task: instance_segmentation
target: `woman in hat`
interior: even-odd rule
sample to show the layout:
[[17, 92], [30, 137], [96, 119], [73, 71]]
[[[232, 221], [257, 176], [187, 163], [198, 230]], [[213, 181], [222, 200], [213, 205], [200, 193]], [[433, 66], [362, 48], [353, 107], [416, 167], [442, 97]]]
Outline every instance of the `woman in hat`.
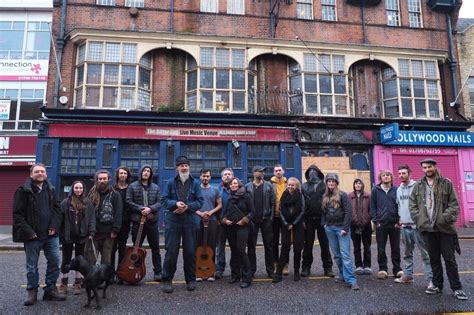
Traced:
[[352, 266], [350, 227], [352, 215], [351, 203], [346, 193], [338, 189], [339, 179], [337, 173], [328, 173], [325, 178], [326, 188], [322, 202], [322, 207], [323, 215], [322, 219], [334, 259], [339, 267], [340, 277], [352, 290], [360, 290], [353, 272], [353, 264]]

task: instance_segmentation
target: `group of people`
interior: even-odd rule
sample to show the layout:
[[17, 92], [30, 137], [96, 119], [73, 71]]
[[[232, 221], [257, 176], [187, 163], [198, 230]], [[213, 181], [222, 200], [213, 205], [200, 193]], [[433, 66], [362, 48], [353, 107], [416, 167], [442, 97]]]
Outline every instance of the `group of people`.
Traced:
[[[433, 159], [425, 159], [420, 163], [425, 176], [417, 182], [411, 179], [411, 168], [407, 165], [400, 165], [397, 172], [402, 185], [396, 188], [392, 172], [385, 170], [378, 175], [379, 183], [368, 193], [361, 178], [353, 181], [353, 192], [347, 193], [339, 189], [340, 180], [336, 173], [325, 174], [315, 165], [309, 166], [304, 175], [306, 180], [303, 185], [296, 177], [286, 178], [281, 164], [274, 165], [271, 181], [265, 181], [265, 167], [253, 166], [253, 178], [246, 184], [236, 177], [230, 168], [222, 169], [220, 187], [211, 186], [211, 171], [207, 169], [200, 170], [200, 179], [194, 178], [190, 171], [190, 161], [183, 155], [176, 159], [176, 177], [169, 179], [163, 194], [153, 180], [153, 168], [145, 164], [140, 170], [138, 179], [131, 184], [131, 173], [127, 167], [119, 167], [115, 173], [115, 184], [112, 186], [112, 174], [106, 170], [96, 172], [94, 185], [88, 194], [82, 181], [73, 182], [68, 197], [59, 203], [54, 189], [48, 181], [45, 165], [36, 164], [31, 167], [30, 177], [15, 193], [13, 209], [13, 241], [23, 242], [26, 255], [27, 287], [28, 296], [24, 306], [36, 303], [39, 284], [38, 264], [39, 254], [42, 249], [47, 260], [46, 281], [43, 300], [64, 301], [68, 288], [68, 266], [73, 254], [85, 256], [91, 263], [95, 263], [99, 255], [102, 263], [108, 263], [115, 269], [124, 258], [130, 232], [135, 243], [141, 221], [145, 220], [139, 245], [147, 238], [152, 254], [154, 281], [162, 281], [162, 292], [172, 293], [180, 245], [183, 251], [183, 266], [187, 291], [194, 291], [198, 281], [222, 279], [226, 266], [225, 247], [227, 241], [231, 250], [230, 264], [231, 277], [229, 283], [239, 283], [241, 288], [249, 288], [257, 270], [256, 247], [259, 230], [263, 239], [266, 275], [275, 283], [282, 281], [283, 275], [288, 274], [289, 252], [293, 246], [293, 280], [297, 281], [310, 275], [313, 261], [313, 246], [316, 236], [319, 240], [322, 265], [325, 277], [335, 277], [332, 268], [334, 259], [339, 271], [339, 277], [351, 290], [359, 290], [356, 275], [371, 275], [371, 231], [375, 230], [377, 246], [378, 279], [388, 279], [386, 244], [390, 240], [392, 271], [397, 283], [414, 283], [413, 270], [414, 248], [418, 246], [423, 260], [427, 294], [440, 294], [444, 286], [441, 255], [445, 262], [449, 282], [456, 298], [466, 300], [467, 296], [462, 289], [454, 252], [459, 250], [455, 224], [459, 211], [459, 206], [452, 183], [440, 174]], [[204, 279], [196, 277], [196, 249], [203, 241], [204, 228], [208, 232], [207, 243], [215, 252], [216, 273]], [[164, 215], [166, 252], [163, 261], [160, 256], [158, 219], [162, 206]], [[81, 292], [82, 274], [76, 272], [73, 289], [75, 295]], [[405, 245], [403, 270], [400, 255], [400, 236]], [[351, 253], [351, 242], [354, 247], [355, 271]], [[62, 261], [60, 265], [59, 243], [62, 243]], [[60, 285], [55, 285], [62, 272]]]

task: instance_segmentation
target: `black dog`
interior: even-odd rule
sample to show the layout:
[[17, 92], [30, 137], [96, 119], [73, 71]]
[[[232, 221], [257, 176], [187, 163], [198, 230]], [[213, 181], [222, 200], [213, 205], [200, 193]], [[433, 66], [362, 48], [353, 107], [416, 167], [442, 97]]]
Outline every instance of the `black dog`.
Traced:
[[69, 268], [66, 267], [67, 271], [72, 270], [78, 271], [84, 276], [83, 283], [87, 293], [88, 303], [84, 306], [88, 308], [90, 307], [91, 300], [95, 297], [96, 301], [96, 310], [101, 308], [98, 294], [97, 290], [101, 284], [105, 284], [103, 288], [103, 298], [106, 299], [106, 291], [107, 287], [111, 284], [113, 280], [114, 272], [112, 268], [108, 264], [94, 265], [92, 264], [82, 256], [79, 256], [72, 259], [71, 263], [69, 264]]

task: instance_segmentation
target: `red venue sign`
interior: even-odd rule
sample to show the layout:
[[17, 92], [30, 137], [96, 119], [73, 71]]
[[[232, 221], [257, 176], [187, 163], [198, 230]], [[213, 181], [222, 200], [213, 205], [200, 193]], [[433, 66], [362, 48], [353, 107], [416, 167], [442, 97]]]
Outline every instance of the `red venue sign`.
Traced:
[[233, 140], [246, 141], [265, 141], [294, 142], [292, 129], [274, 128], [229, 128], [207, 127], [176, 127], [162, 126], [158, 127], [148, 126], [101, 125], [71, 124], [55, 124], [48, 127], [50, 137], [68, 137], [91, 138], [106, 138], [129, 139], [161, 139], [184, 140], [216, 140], [229, 141]]
[[424, 155], [431, 155], [429, 156], [438, 155], [457, 155], [457, 149], [444, 148], [432, 147], [398, 147], [396, 148], [392, 148], [392, 153], [395, 154], [403, 154]]
[[0, 136], [0, 166], [8, 165], [11, 166], [17, 166], [30, 165], [35, 162], [37, 136]]

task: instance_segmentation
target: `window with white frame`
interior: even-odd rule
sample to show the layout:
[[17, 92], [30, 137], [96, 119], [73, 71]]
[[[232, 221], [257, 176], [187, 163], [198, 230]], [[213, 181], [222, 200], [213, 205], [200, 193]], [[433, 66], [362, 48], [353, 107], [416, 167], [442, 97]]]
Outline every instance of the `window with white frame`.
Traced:
[[387, 25], [392, 26], [400, 26], [399, 2], [399, 1], [400, 0], [386, 0], [386, 9]]
[[115, 6], [116, 4], [116, 0], [97, 0], [97, 5], [108, 6]]
[[[32, 88], [12, 89], [8, 89], [0, 88], [0, 99], [4, 105], [0, 112], [1, 116], [0, 123], [0, 130], [33, 130], [37, 129], [37, 120], [42, 117], [41, 108], [44, 105], [45, 89]], [[26, 82], [22, 85], [28, 85]]]
[[313, 19], [313, 0], [297, 0], [297, 18], [302, 19], [306, 19], [310, 20]]
[[126, 0], [125, 2], [125, 6], [128, 7], [132, 7], [143, 8], [145, 0]]
[[342, 55], [320, 54], [310, 54], [304, 54], [303, 76], [304, 76], [303, 84], [305, 109], [305, 113], [312, 114], [347, 116], [350, 114], [348, 103], [348, 77], [345, 71], [345, 57]]
[[227, 0], [227, 13], [229, 14], [233, 14], [244, 15], [245, 13], [244, 0]]
[[200, 47], [200, 66], [198, 67], [195, 60], [190, 56], [187, 57], [186, 68], [186, 79], [187, 109], [190, 111], [217, 111], [222, 112], [226, 111], [241, 112], [246, 111], [245, 97], [246, 99], [246, 90], [245, 49], [228, 48]]
[[49, 22], [43, 21], [31, 21], [27, 22], [23, 21], [0, 21], [0, 59], [17, 59], [40, 60], [49, 60], [50, 42]]
[[471, 114], [471, 118], [474, 118], [474, 76], [468, 77], [469, 100], [470, 99], [469, 103], [470, 103]]
[[152, 58], [150, 53], [146, 54], [137, 63], [137, 49], [136, 44], [129, 43], [92, 41], [88, 41], [78, 47], [76, 73], [75, 96], [75, 107], [99, 108], [122, 109], [150, 110], [151, 88]]
[[382, 87], [384, 107], [384, 118], [396, 118], [401, 117], [405, 118], [438, 119], [441, 117], [439, 73], [438, 74], [436, 61], [420, 60], [398, 59], [399, 71], [398, 76], [393, 69], [389, 68], [384, 69], [382, 75]]
[[218, 13], [218, 0], [200, 0], [200, 10], [201, 12]]
[[337, 20], [336, 13], [336, 0], [321, 0], [322, 10], [322, 20], [329, 21], [335, 21]]
[[422, 27], [422, 23], [421, 6], [420, 0], [408, 0], [408, 5], [409, 23], [410, 27], [416, 28], [420, 28]]

